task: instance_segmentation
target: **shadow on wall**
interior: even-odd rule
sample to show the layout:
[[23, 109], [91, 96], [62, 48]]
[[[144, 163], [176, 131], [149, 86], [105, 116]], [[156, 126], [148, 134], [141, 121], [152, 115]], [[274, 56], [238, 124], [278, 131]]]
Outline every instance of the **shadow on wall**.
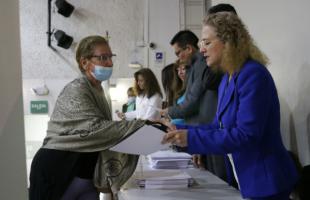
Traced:
[[290, 111], [289, 118], [289, 133], [290, 135], [289, 139], [290, 143], [289, 142], [290, 149], [291, 151], [297, 155], [298, 155], [298, 150], [297, 137], [296, 130], [294, 122], [293, 114]]
[[87, 17], [88, 15], [87, 10], [83, 8], [76, 8], [73, 13], [73, 16], [77, 18], [77, 19], [81, 21], [85, 21], [88, 17]]
[[[79, 24], [79, 27], [75, 27], [81, 30], [87, 30], [86, 33], [81, 36], [76, 33], [72, 33], [74, 40], [69, 49], [64, 51], [63, 49], [58, 49], [58, 47], [53, 49], [53, 52], [58, 56], [75, 71], [79, 73], [80, 72], [75, 61], [75, 52], [77, 47], [80, 40], [86, 36], [90, 35], [99, 34], [103, 35], [105, 32], [100, 31], [97, 27], [99, 26], [95, 26], [99, 24], [102, 25], [102, 15], [100, 15], [87, 9], [83, 8], [75, 8], [75, 9], [70, 18], [71, 22], [71, 24]], [[92, 19], [97, 19], [95, 20], [90, 20]], [[74, 61], [71, 60], [73, 59]]]
[[288, 149], [298, 156], [303, 166], [304, 165], [310, 164], [310, 100], [310, 78], [308, 77], [310, 73], [310, 63], [305, 63], [300, 67], [294, 68], [300, 70], [297, 72], [298, 82], [294, 82], [290, 83], [291, 87], [296, 90], [296, 95], [294, 104], [290, 106], [285, 99], [281, 96], [279, 96], [280, 103], [281, 109], [281, 128], [282, 138], [285, 145]]
[[281, 129], [282, 139], [287, 149], [291, 151], [295, 154], [298, 155], [297, 141], [296, 128], [295, 130], [294, 118], [291, 110], [288, 104], [285, 99], [281, 96], [279, 95], [280, 106], [281, 116]]
[[75, 42], [73, 42], [70, 48], [70, 52], [72, 52], [69, 54], [64, 51], [59, 50], [55, 48], [52, 49], [52, 53], [53, 52], [62, 60], [74, 71], [78, 74], [80, 73], [79, 69], [75, 61], [75, 49], [77, 45], [77, 43]]
[[297, 75], [298, 79], [298, 83], [296, 83], [297, 96], [296, 97], [296, 106], [294, 107], [292, 112], [294, 117], [292, 120], [294, 123], [297, 135], [297, 140], [299, 156], [301, 161], [303, 165], [310, 164], [310, 80], [309, 76], [310, 72], [310, 64], [306, 62], [300, 67], [295, 69], [300, 69]]
[[[73, 33], [72, 35], [74, 39], [74, 40], [69, 49], [68, 50], [64, 50], [57, 46], [56, 45], [55, 43], [53, 44], [55, 48], [52, 48], [53, 52], [62, 60], [68, 65], [75, 71], [79, 74], [79, 71], [77, 65], [75, 61], [75, 53], [78, 43], [80, 39], [77, 35]], [[83, 23], [82, 28], [91, 32], [94, 32], [94, 30], [90, 30], [90, 27], [94, 27], [87, 23], [90, 19], [97, 19], [101, 16], [91, 12], [89, 10], [82, 8], [76, 8], [72, 14], [70, 18], [72, 22], [70, 23], [73, 24], [79, 24]], [[81, 29], [81, 26], [77, 28]]]
[[85, 30], [86, 31], [86, 35], [89, 34], [99, 33], [103, 34], [102, 29], [103, 23], [104, 25], [105, 18], [101, 15], [88, 9], [82, 8], [76, 8], [72, 15], [72, 24], [79, 24], [79, 29]]

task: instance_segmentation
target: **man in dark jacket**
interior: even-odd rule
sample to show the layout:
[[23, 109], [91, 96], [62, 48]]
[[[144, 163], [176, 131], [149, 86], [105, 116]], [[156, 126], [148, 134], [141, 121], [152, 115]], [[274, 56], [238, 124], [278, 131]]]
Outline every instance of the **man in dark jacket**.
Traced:
[[185, 100], [182, 104], [173, 106], [168, 108], [168, 113], [171, 118], [184, 118], [187, 124], [205, 124], [211, 122], [214, 116], [216, 111], [217, 99], [217, 90], [219, 83], [221, 80], [221, 74], [213, 72], [206, 64], [205, 60], [203, 56], [198, 50], [198, 39], [194, 33], [188, 30], [178, 32], [175, 36], [171, 41], [171, 44], [175, 50], [176, 55], [177, 55], [181, 62], [186, 63], [189, 67], [186, 73], [186, 81]]

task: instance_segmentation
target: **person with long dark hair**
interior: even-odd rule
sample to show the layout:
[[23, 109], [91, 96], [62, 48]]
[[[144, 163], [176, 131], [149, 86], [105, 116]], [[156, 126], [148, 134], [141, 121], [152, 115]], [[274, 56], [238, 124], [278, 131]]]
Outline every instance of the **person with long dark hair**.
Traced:
[[175, 93], [173, 86], [174, 83], [173, 83], [175, 75], [174, 71], [175, 65], [175, 63], [171, 63], [163, 68], [161, 72], [162, 84], [164, 90], [165, 96], [164, 106], [163, 107], [165, 108], [169, 106], [173, 106], [174, 104], [174, 91]]
[[135, 84], [134, 88], [137, 95], [136, 100], [136, 110], [131, 112], [123, 113], [119, 113], [118, 116], [123, 119], [130, 120], [136, 119], [151, 120], [153, 121], [160, 120], [161, 117], [159, 112], [162, 107], [162, 95], [159, 84], [154, 73], [148, 68], [143, 68], [138, 71], [134, 74]]
[[[178, 105], [182, 104], [185, 100], [185, 96], [186, 80], [186, 71], [188, 67], [187, 67], [185, 63], [180, 61], [178, 59], [174, 66], [174, 71], [173, 86], [174, 94], [173, 98], [174, 104]], [[186, 121], [182, 118], [172, 118], [171, 121], [172, 124], [184, 124], [185, 122]]]

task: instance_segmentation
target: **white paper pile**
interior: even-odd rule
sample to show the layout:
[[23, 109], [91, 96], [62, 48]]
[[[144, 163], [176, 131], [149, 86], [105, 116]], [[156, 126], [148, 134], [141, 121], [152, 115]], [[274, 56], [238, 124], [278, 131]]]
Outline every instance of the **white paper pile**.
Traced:
[[151, 171], [139, 172], [136, 176], [137, 186], [147, 189], [170, 189], [187, 188], [193, 185], [193, 180], [190, 175], [189, 175], [185, 172], [180, 171], [182, 170], [159, 170], [161, 171], [153, 170], [149, 170]]
[[189, 167], [191, 163], [191, 155], [187, 154], [188, 153], [174, 152], [170, 150], [166, 150], [168, 151], [160, 151], [153, 153], [148, 156], [148, 159], [152, 168], [157, 169], [184, 169]]

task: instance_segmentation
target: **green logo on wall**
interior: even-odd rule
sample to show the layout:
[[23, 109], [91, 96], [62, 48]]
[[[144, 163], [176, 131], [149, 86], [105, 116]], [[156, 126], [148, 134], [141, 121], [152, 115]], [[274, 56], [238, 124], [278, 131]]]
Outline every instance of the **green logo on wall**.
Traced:
[[40, 113], [38, 114], [48, 113], [48, 101], [31, 101], [30, 104], [30, 109], [31, 113], [36, 114], [37, 114]]

